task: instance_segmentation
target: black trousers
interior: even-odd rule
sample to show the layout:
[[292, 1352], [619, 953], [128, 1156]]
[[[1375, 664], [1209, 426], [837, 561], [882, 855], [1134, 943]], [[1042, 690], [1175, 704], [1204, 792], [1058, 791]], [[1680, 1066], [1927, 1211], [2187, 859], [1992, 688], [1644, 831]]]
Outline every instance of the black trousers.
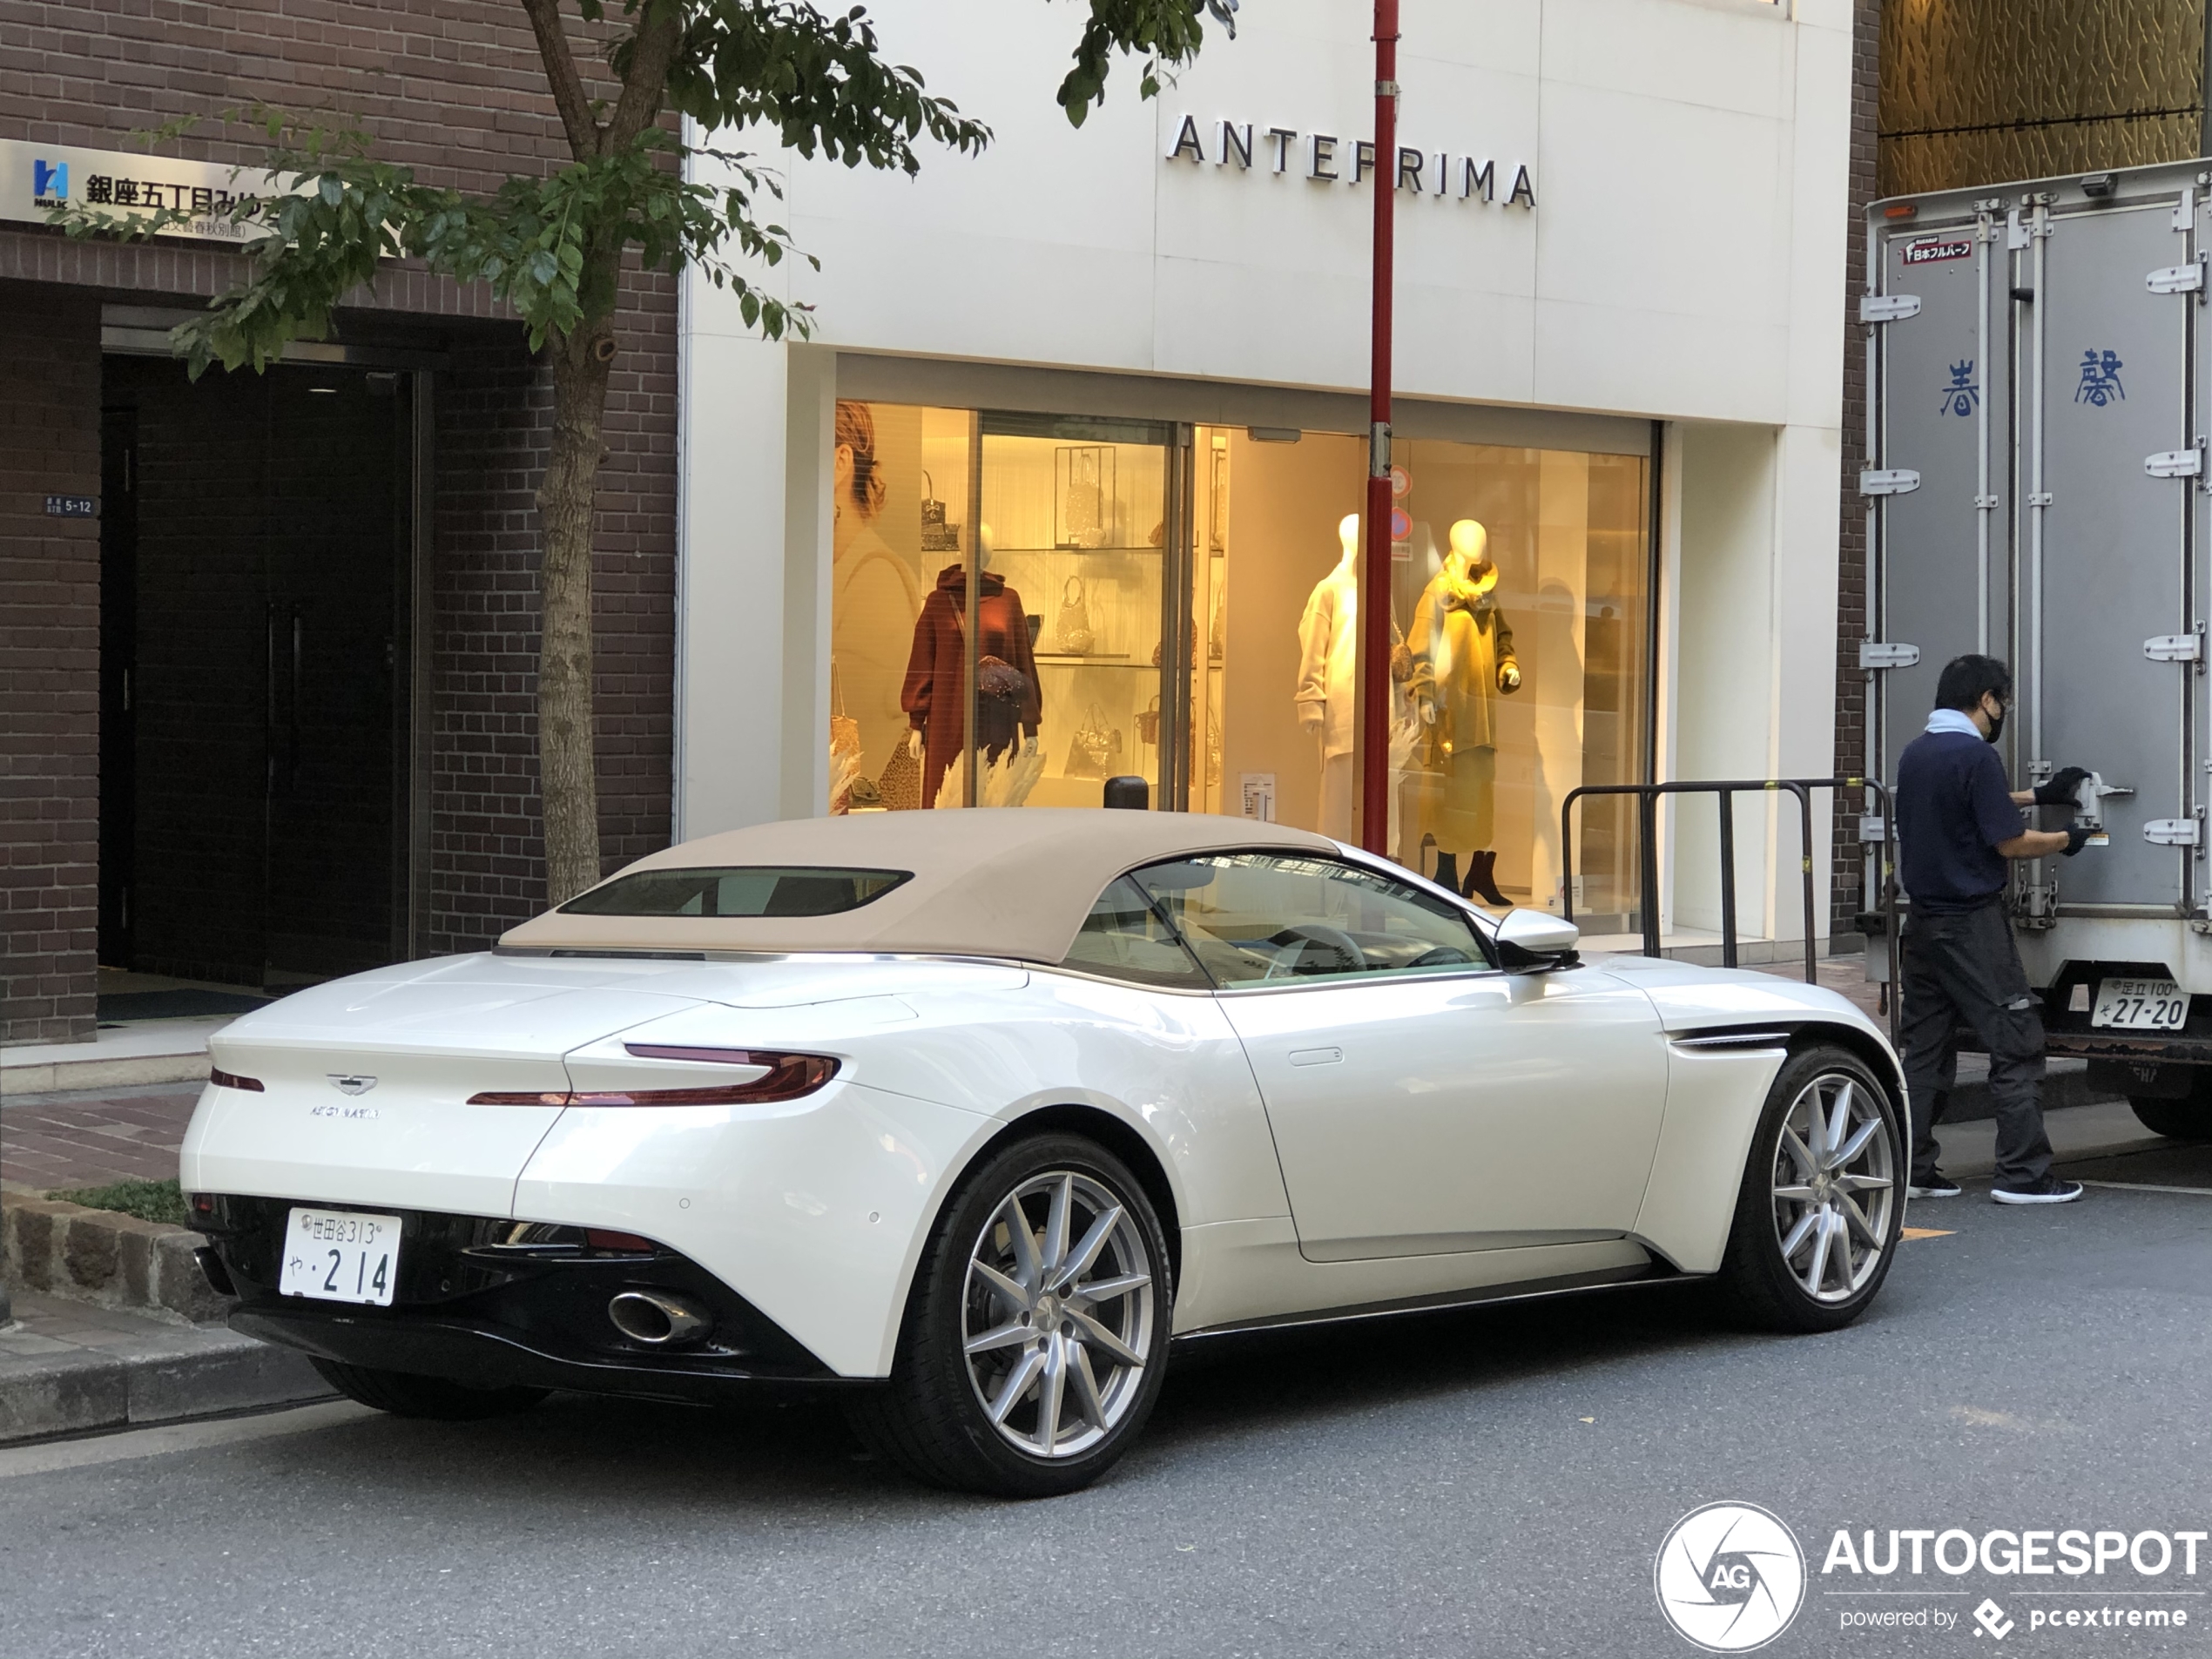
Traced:
[[1960, 915], [1912, 914], [1901, 938], [1902, 1032], [1913, 1141], [1911, 1166], [1916, 1185], [1936, 1171], [1939, 1149], [1932, 1130], [1956, 1082], [1956, 1028], [1964, 1023], [1978, 1035], [1988, 1051], [1996, 1131], [1996, 1185], [2009, 1188], [2033, 1186], [2048, 1175], [2053, 1157], [2040, 1106], [2040, 1084], [2045, 1070], [2045, 1036], [2037, 999], [2028, 985], [2003, 904], [1992, 903]]

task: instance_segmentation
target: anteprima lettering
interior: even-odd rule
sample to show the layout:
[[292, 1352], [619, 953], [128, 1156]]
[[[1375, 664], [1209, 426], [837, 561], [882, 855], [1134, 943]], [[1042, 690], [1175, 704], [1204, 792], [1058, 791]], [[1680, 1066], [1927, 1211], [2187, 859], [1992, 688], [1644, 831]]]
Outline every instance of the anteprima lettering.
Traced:
[[[1195, 116], [1184, 115], [1165, 159], [1251, 171], [1257, 165], [1278, 174], [1289, 174], [1294, 167], [1310, 183], [1359, 185], [1381, 169], [1372, 141], [1222, 119], [1211, 123], [1204, 135]], [[1500, 172], [1494, 159], [1400, 145], [1396, 157], [1395, 187], [1408, 193], [1499, 203]], [[1532, 178], [1527, 165], [1516, 164], [1502, 204], [1533, 210], [1537, 203]]]

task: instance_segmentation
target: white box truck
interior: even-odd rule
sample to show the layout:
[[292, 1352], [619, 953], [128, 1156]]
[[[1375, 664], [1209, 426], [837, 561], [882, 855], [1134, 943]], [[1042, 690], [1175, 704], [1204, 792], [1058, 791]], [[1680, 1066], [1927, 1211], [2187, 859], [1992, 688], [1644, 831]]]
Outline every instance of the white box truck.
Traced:
[[[1888, 199], [1869, 209], [1869, 291], [1859, 302], [1868, 356], [1868, 467], [1858, 480], [1868, 517], [1867, 634], [1859, 656], [1868, 683], [1868, 772], [1894, 785], [1898, 754], [1923, 728], [1943, 664], [1965, 651], [2004, 657], [2013, 669], [2017, 702], [2001, 743], [2016, 788], [2074, 765], [2093, 770], [2080, 806], [2105, 836], [2074, 856], [2016, 864], [2008, 898], [2031, 981], [2042, 994], [2052, 1055], [2087, 1057], [2094, 1082], [2128, 1095], [2148, 1127], [2191, 1139], [2212, 1139], [2212, 902], [2206, 814], [2212, 795], [2212, 709], [2208, 708], [2207, 621], [2212, 618], [2211, 340], [2206, 328], [2208, 250], [2212, 250], [2212, 162], [2198, 161]], [[1879, 891], [1878, 825], [1867, 825], [1867, 892]], [[2038, 826], [2061, 827], [2063, 813], [2039, 808]]]

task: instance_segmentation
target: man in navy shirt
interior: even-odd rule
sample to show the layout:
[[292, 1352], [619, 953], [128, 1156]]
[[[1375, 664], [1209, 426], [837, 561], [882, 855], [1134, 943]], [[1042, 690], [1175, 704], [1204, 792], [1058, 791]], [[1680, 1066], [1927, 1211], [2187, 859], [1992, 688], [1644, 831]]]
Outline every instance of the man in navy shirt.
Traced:
[[1988, 1051], [1996, 1131], [1995, 1201], [2018, 1204], [2060, 1204], [2080, 1198], [2082, 1186], [2054, 1177], [2040, 1103], [2045, 1041], [2037, 997], [2027, 982], [2004, 901], [2007, 861], [2078, 853], [2090, 833], [2077, 826], [2060, 832], [2030, 829], [2021, 807], [2071, 805], [2087, 771], [2069, 766], [2032, 792], [2012, 792], [1994, 745], [2010, 707], [2011, 676], [2002, 661], [1970, 654], [1946, 664], [1925, 732], [1905, 749], [1898, 765], [1895, 804], [1909, 916], [1901, 938], [1903, 1039], [1913, 1137], [1910, 1193], [1921, 1197], [1954, 1197], [1960, 1189], [1940, 1173], [1932, 1126], [1955, 1082], [1957, 1028], [1971, 1026]]

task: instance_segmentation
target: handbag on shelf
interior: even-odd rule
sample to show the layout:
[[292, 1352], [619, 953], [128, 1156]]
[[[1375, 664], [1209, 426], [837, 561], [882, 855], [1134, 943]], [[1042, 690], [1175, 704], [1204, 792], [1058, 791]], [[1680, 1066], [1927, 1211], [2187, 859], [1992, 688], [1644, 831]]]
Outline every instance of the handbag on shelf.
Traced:
[[1152, 698], [1150, 707], [1136, 715], [1136, 724], [1140, 741], [1148, 745], [1157, 746], [1161, 699], [1157, 693]]
[[1093, 648], [1096, 640], [1089, 616], [1084, 583], [1079, 576], [1070, 576], [1063, 585], [1062, 596], [1055, 631], [1055, 647], [1065, 655], [1088, 655]]
[[960, 544], [960, 526], [948, 523], [946, 503], [934, 496], [934, 482], [926, 469], [923, 473], [924, 490], [921, 508], [921, 528], [920, 546], [923, 552], [958, 552]]
[[1072, 739], [1063, 776], [1072, 779], [1103, 779], [1122, 751], [1122, 733], [1109, 727], [1102, 706], [1094, 701]]
[[921, 759], [912, 752], [917, 734], [910, 729], [900, 736], [876, 783], [883, 808], [893, 811], [916, 810], [922, 806]]

